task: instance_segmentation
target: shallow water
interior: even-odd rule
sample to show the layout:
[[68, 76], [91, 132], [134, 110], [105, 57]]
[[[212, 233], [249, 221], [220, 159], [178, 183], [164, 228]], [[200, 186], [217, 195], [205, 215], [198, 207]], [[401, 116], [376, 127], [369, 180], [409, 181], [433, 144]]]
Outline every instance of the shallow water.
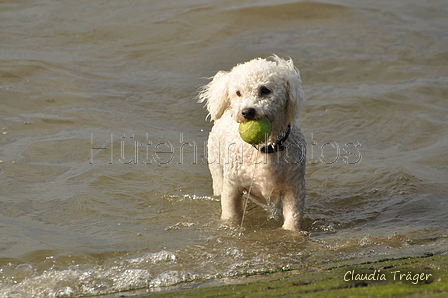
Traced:
[[[189, 281], [197, 281], [284, 268], [302, 268], [335, 260], [364, 259], [446, 252], [448, 220], [448, 35], [448, 7], [443, 0], [427, 1], [337, 1], [317, 2], [271, 1], [188, 1], [176, 2], [150, 1], [110, 2], [49, 1], [3, 1], [0, 5], [1, 30], [0, 75], [0, 297], [57, 297], [104, 294], [136, 289], [161, 287]], [[292, 58], [301, 72], [307, 100], [300, 123], [308, 143], [307, 194], [305, 220], [306, 236], [281, 230], [281, 220], [272, 219], [262, 207], [250, 206], [242, 228], [227, 226], [219, 221], [220, 203], [212, 194], [210, 174], [204, 160], [204, 146], [211, 124], [205, 120], [206, 112], [195, 98], [199, 87], [213, 74], [255, 57], [267, 57], [273, 53]]]

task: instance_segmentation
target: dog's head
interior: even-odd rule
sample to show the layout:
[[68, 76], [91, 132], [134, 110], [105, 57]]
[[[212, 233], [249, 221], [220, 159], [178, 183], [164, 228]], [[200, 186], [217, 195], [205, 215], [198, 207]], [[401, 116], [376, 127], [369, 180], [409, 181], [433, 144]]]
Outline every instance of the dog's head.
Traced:
[[239, 123], [260, 118], [265, 117], [272, 121], [277, 121], [289, 123], [294, 123], [304, 102], [304, 94], [302, 89], [299, 71], [294, 66], [292, 60], [285, 60], [273, 55], [269, 60], [260, 58], [235, 66], [230, 72], [220, 71], [214, 76], [212, 81], [203, 88], [199, 95], [200, 102], [205, 102], [211, 118], [211, 120], [218, 120], [226, 110], [231, 110], [232, 116]]

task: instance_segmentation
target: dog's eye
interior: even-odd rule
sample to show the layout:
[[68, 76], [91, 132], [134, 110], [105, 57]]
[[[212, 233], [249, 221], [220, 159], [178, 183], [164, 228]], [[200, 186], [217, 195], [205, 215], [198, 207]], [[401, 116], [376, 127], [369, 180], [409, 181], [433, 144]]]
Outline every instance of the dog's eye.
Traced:
[[262, 86], [259, 90], [260, 97], [261, 96], [265, 96], [271, 94], [272, 91], [268, 88], [266, 86]]
[[236, 95], [239, 97], [243, 96], [242, 95], [240, 91], [236, 91]]

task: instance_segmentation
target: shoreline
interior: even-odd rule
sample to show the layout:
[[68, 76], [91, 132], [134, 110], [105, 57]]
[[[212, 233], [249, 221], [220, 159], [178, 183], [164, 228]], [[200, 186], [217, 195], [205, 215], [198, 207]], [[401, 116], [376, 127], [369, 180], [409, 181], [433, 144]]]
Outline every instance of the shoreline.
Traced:
[[177, 285], [159, 290], [151, 289], [118, 293], [102, 297], [218, 297], [297, 297], [301, 296], [312, 297], [395, 297], [448, 297], [448, 254], [444, 252], [437, 255], [430, 254], [421, 256], [383, 259], [358, 263], [352, 263], [345, 261], [313, 266], [309, 268], [277, 272], [267, 272], [259, 274]]

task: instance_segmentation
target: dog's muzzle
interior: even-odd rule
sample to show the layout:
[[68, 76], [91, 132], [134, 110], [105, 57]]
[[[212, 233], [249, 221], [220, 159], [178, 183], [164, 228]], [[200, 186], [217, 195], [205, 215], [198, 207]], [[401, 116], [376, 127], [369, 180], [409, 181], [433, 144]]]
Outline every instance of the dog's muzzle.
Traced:
[[256, 115], [256, 110], [253, 108], [244, 108], [241, 112], [242, 116], [247, 120], [254, 120]]

